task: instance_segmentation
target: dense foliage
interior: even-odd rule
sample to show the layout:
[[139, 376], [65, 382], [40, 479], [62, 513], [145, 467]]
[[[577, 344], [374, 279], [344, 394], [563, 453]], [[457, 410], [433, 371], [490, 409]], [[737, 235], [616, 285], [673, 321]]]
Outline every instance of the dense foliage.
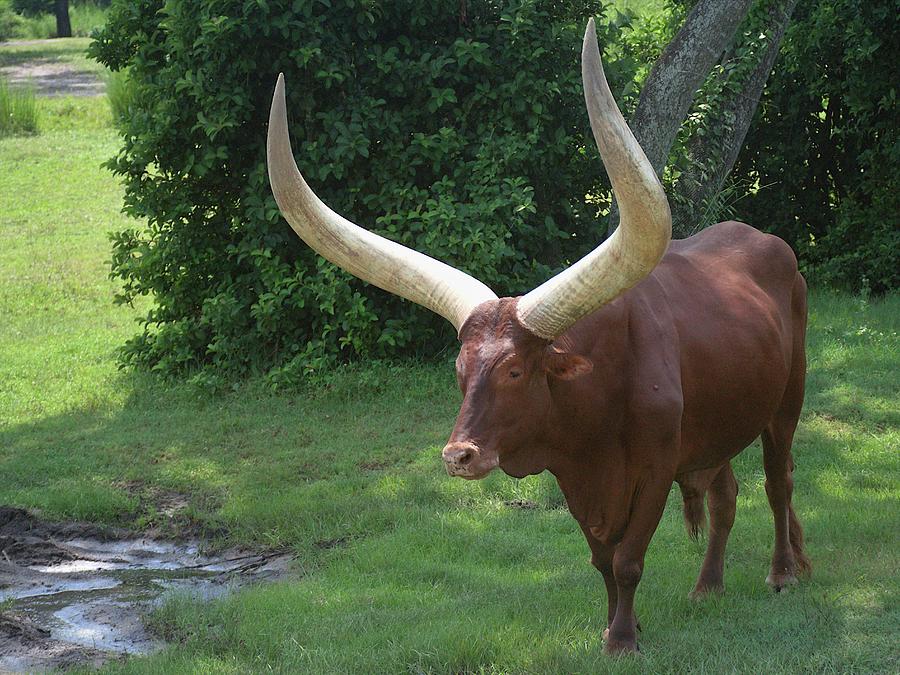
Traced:
[[13, 9], [9, 0], [0, 0], [0, 41], [11, 39], [16, 36], [22, 22], [22, 18]]
[[49, 13], [54, 11], [54, 0], [10, 0], [10, 4], [13, 10], [25, 16], [33, 16], [42, 13]]
[[[124, 361], [171, 372], [208, 363], [231, 373], [274, 371], [275, 378], [289, 378], [340, 357], [433, 353], [455, 338], [445, 320], [337, 271], [300, 242], [280, 216], [269, 189], [264, 162], [265, 122], [276, 73], [285, 72], [295, 154], [302, 171], [325, 202], [352, 220], [476, 275], [500, 294], [522, 292], [597, 243], [596, 204], [586, 203], [585, 195], [602, 192], [605, 175], [590, 139], [577, 64], [585, 17], [603, 12], [598, 0], [562, 4], [545, 0], [452, 3], [415, 0], [386, 3], [356, 0], [191, 2], [145, 0], [113, 3], [109, 22], [91, 48], [96, 58], [114, 69], [129, 68], [136, 95], [123, 129], [125, 146], [110, 165], [126, 182], [126, 210], [148, 223], [114, 235], [113, 274], [122, 280], [122, 302], [150, 293], [157, 302], [147, 317], [145, 331], [125, 346]], [[609, 74], [613, 82], [631, 82], [633, 72], [620, 73], [613, 64]], [[610, 43], [616, 28], [601, 25], [600, 44]]]
[[742, 200], [738, 207], [741, 217], [788, 240], [795, 247], [812, 280], [859, 290], [885, 291], [900, 286], [900, 222], [900, 117], [897, 104], [897, 87], [900, 82], [900, 36], [895, 25], [900, 12], [899, 0], [822, 0], [798, 4], [765, 94], [735, 170], [734, 179], [760, 185], [759, 191]]
[[[452, 329], [441, 318], [352, 278], [315, 256], [280, 218], [269, 190], [264, 165], [265, 122], [275, 74], [286, 72], [295, 156], [318, 193], [339, 212], [362, 225], [468, 271], [503, 295], [524, 291], [596, 244], [597, 215], [610, 195], [586, 127], [577, 64], [584, 17], [607, 9], [601, 0], [564, 5], [546, 0], [470, 2], [322, 0], [301, 2], [141, 0], [114, 2], [109, 23], [91, 48], [95, 57], [115, 70], [127, 70], [131, 101], [121, 122], [125, 147], [109, 165], [126, 181], [126, 210], [149, 224], [114, 234], [113, 275], [122, 281], [122, 303], [150, 294], [155, 300], [142, 333], [124, 347], [123, 362], [171, 373], [211, 364], [221, 373], [270, 372], [276, 381], [289, 381], [339, 359], [433, 353], [452, 341]], [[897, 36], [890, 26], [899, 1], [822, 0], [798, 5], [752, 129], [730, 180], [688, 231], [731, 215], [779, 234], [793, 245], [812, 280], [877, 291], [897, 287], [898, 209], [898, 128], [895, 99]], [[687, 0], [668, 0], [664, 14], [613, 13], [600, 28], [610, 78], [624, 108], [634, 102], [642, 79], [693, 3]], [[753, 23], [769, 4], [759, 0], [739, 32], [735, 45], [705, 84], [675, 145], [665, 180], [675, 195], [691, 141], [709, 139], [729, 96], [740, 96], [739, 75], [766, 42]]]

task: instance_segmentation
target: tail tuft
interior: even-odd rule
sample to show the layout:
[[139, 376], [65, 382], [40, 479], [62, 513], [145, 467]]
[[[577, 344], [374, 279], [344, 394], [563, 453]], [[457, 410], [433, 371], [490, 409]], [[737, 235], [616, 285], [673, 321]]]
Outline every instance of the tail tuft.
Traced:
[[789, 506], [789, 537], [795, 560], [798, 573], [806, 575], [810, 575], [812, 571], [812, 565], [810, 560], [806, 554], [804, 548], [804, 541], [802, 528], [792, 506]]
[[689, 536], [693, 539], [697, 540], [704, 529], [706, 528], [706, 512], [704, 504], [704, 493], [696, 493], [689, 495], [684, 495], [683, 507], [683, 511], [685, 523]]

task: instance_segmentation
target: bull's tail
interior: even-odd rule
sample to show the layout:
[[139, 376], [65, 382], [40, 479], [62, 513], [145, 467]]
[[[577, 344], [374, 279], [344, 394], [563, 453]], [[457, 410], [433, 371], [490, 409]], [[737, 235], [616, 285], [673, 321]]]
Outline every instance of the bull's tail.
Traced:
[[685, 523], [689, 536], [693, 539], [698, 539], [703, 530], [706, 528], [706, 511], [704, 503], [705, 492], [691, 491], [687, 492], [682, 488], [683, 502], [683, 512]]
[[802, 528], [792, 506], [789, 506], [789, 538], [797, 566], [797, 572], [805, 574], [811, 574], [812, 568], [811, 562], [804, 550], [804, 540]]

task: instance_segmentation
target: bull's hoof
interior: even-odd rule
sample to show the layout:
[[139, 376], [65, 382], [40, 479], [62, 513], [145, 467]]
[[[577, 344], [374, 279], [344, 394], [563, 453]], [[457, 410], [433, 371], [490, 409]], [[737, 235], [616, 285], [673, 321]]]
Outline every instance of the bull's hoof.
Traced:
[[[611, 655], [634, 653], [639, 653], [639, 649], [636, 638], [636, 634], [632, 636], [622, 635], [611, 637], [609, 628], [606, 628], [601, 635], [604, 642], [604, 652]], [[640, 624], [636, 621], [636, 627], [639, 632]]]
[[604, 632], [606, 638], [604, 648], [605, 653], [609, 655], [613, 655], [636, 654], [640, 652], [636, 639], [626, 640], [618, 640], [608, 638], [608, 630]]
[[798, 584], [798, 579], [794, 574], [789, 572], [785, 572], [783, 573], [770, 573], [766, 579], [766, 584], [772, 588], [774, 592], [779, 593], [787, 589], [787, 587]]
[[702, 584], [698, 583], [694, 590], [690, 592], [688, 596], [690, 600], [697, 601], [714, 596], [723, 596], [725, 591], [723, 584]]
[[[602, 641], [608, 641], [610, 630], [608, 626], [602, 633]], [[635, 626], [637, 631], [640, 632], [642, 631], [642, 627], [640, 621], [636, 619]]]

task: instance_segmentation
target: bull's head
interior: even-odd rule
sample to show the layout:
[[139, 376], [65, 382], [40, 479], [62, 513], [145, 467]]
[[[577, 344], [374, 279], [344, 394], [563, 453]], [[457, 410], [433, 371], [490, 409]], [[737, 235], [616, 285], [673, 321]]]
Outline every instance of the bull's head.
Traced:
[[450, 475], [478, 479], [498, 466], [516, 477], [546, 468], [527, 448], [541, 444], [544, 424], [552, 408], [551, 391], [555, 380], [574, 379], [591, 371], [592, 363], [584, 356], [567, 351], [561, 337], [575, 322], [604, 305], [647, 276], [665, 252], [671, 235], [671, 217], [664, 191], [654, 171], [615, 104], [602, 69], [593, 19], [589, 20], [582, 50], [582, 74], [590, 124], [620, 208], [620, 225], [616, 232], [586, 257], [522, 297], [499, 299], [486, 285], [459, 270], [358, 227], [329, 209], [311, 190], [297, 168], [289, 142], [283, 76], [279, 76], [270, 115], [267, 147], [270, 182], [279, 208], [298, 235], [323, 257], [359, 278], [426, 307], [447, 318], [457, 330], [462, 344], [457, 363], [457, 375], [464, 399], [453, 433], [442, 454]]

